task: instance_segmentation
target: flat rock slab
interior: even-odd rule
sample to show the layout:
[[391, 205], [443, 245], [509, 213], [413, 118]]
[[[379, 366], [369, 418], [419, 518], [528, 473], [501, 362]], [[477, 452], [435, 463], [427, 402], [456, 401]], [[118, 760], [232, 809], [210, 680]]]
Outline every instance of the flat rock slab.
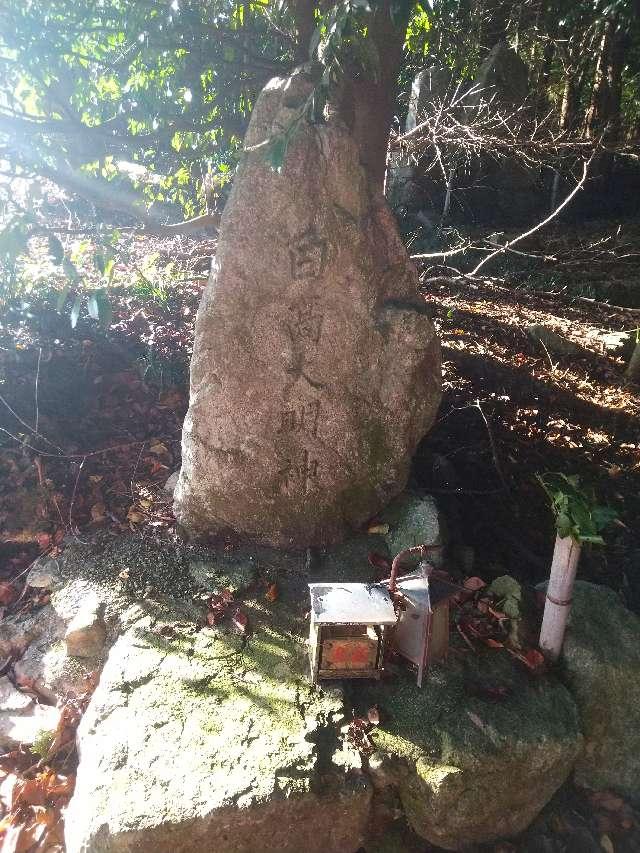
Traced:
[[221, 853], [261, 853], [265, 850], [349, 853], [360, 847], [372, 789], [359, 768], [359, 756], [342, 748], [335, 733], [344, 709], [340, 692], [311, 689], [306, 676], [307, 662], [305, 645], [292, 638], [290, 628], [264, 617], [262, 603], [246, 606], [252, 635], [241, 636], [219, 628], [162, 633], [162, 625], [148, 618], [130, 628], [114, 645], [79, 732], [80, 761], [76, 791], [66, 816], [67, 853], [185, 853], [197, 850]]
[[[406, 677], [364, 693], [362, 701], [379, 704], [382, 722], [373, 737], [378, 751], [371, 764], [380, 783], [397, 785], [405, 814], [414, 831], [431, 843], [450, 850], [463, 850], [466, 846], [512, 836], [526, 828], [569, 775], [582, 744], [577, 708], [565, 686], [550, 678], [531, 679], [505, 653], [493, 651], [459, 660], [452, 655], [448, 663], [433, 670], [421, 691]], [[481, 691], [500, 686], [509, 694], [497, 703]]]
[[[441, 395], [440, 343], [418, 288], [418, 276], [402, 242], [397, 226], [380, 192], [371, 187], [360, 164], [357, 143], [334, 114], [324, 123], [311, 124], [301, 115], [313, 90], [313, 82], [301, 71], [288, 78], [272, 80], [258, 97], [245, 142], [246, 149], [224, 212], [212, 275], [198, 311], [191, 371], [190, 404], [183, 431], [182, 466], [175, 492], [175, 516], [188, 531], [202, 538], [231, 529], [257, 542], [287, 549], [338, 543], [368, 520], [407, 485], [411, 456], [434, 421]], [[294, 123], [298, 122], [279, 172], [269, 166], [267, 146]]]
[[565, 678], [579, 708], [585, 739], [585, 748], [577, 762], [575, 776], [577, 783], [593, 789], [613, 789], [640, 804], [640, 618], [625, 608], [616, 593], [605, 587], [579, 581], [575, 585], [573, 603], [563, 649], [562, 665]]

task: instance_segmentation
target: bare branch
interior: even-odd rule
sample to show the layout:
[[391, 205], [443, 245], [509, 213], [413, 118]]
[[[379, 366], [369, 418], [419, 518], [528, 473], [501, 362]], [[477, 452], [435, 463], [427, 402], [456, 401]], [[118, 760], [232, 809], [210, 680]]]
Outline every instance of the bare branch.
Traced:
[[498, 255], [503, 253], [517, 243], [531, 235], [542, 228], [555, 218], [570, 202], [574, 197], [583, 187], [587, 177], [589, 168], [595, 154], [595, 150], [591, 156], [583, 165], [583, 172], [580, 180], [573, 189], [555, 209], [552, 213], [536, 225], [495, 250], [481, 261], [471, 272], [470, 275], [477, 275], [478, 271], [488, 262]]

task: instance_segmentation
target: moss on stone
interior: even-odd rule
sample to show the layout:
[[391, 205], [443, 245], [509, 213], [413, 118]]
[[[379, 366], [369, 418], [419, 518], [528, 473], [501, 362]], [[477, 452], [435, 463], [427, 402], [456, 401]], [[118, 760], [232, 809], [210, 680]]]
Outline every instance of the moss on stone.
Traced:
[[441, 544], [441, 534], [438, 510], [432, 497], [428, 495], [420, 495], [409, 492], [405, 492], [389, 504], [379, 516], [381, 521], [389, 524], [390, 529], [385, 538], [389, 550], [394, 555], [407, 548], [422, 544]]
[[[397, 777], [403, 807], [415, 831], [430, 842], [451, 849], [459, 849], [464, 843], [482, 842], [518, 832], [528, 824], [567, 777], [580, 747], [581, 739], [577, 710], [567, 690], [553, 678], [530, 679], [505, 653], [489, 652], [460, 659], [452, 657], [448, 663], [433, 670], [421, 690], [408, 675], [364, 693], [363, 703], [379, 703], [383, 722], [373, 735], [377, 749], [397, 762]], [[508, 696], [498, 703], [483, 697], [482, 689], [493, 686], [507, 688]]]
[[578, 580], [575, 586], [573, 603], [563, 649], [562, 674], [579, 708], [585, 739], [585, 748], [576, 765], [576, 779], [580, 784], [597, 789], [612, 788], [636, 802], [640, 802], [640, 619], [624, 607], [618, 596], [610, 589]]

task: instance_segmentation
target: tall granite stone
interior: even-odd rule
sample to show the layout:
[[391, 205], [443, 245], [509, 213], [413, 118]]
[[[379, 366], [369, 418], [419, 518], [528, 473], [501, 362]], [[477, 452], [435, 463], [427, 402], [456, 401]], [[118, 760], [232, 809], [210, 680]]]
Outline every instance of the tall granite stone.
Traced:
[[474, 80], [473, 88], [474, 92], [468, 99], [469, 104], [492, 100], [498, 107], [512, 109], [521, 107], [529, 94], [528, 73], [527, 66], [514, 50], [510, 48], [505, 41], [501, 41], [493, 47], [479, 68]]
[[453, 94], [454, 88], [452, 84], [452, 74], [450, 70], [436, 66], [431, 66], [420, 71], [413, 79], [405, 128], [407, 132], [415, 129], [422, 119], [422, 114], [432, 105], [438, 105], [442, 103], [446, 103], [448, 98]]
[[417, 276], [381, 193], [371, 187], [359, 162], [357, 146], [345, 126], [333, 115], [324, 124], [303, 124], [290, 143], [281, 173], [271, 170], [260, 144], [290, 125], [311, 92], [312, 82], [300, 71], [289, 78], [271, 80], [258, 99], [246, 138], [246, 149], [223, 217], [214, 268], [198, 312], [191, 375], [190, 405], [183, 432], [183, 463], [175, 494], [175, 511], [179, 522], [196, 536], [232, 530], [262, 543], [293, 548], [336, 542], [377, 512], [405, 486], [413, 451], [434, 420], [441, 393], [440, 349], [434, 328], [417, 293]]

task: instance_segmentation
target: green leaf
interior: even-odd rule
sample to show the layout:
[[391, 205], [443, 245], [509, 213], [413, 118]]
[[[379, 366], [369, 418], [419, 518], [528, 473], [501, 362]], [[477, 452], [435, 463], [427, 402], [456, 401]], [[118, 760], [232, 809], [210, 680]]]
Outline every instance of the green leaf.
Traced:
[[89, 299], [88, 304], [88, 311], [91, 317], [99, 321], [104, 328], [109, 328], [113, 319], [113, 310], [109, 299], [107, 293], [103, 288], [94, 292]]
[[71, 283], [67, 282], [60, 293], [58, 297], [57, 304], [57, 309], [58, 313], [62, 314], [66, 305], [69, 294], [71, 287]]
[[71, 312], [70, 317], [71, 327], [75, 330], [80, 313], [82, 302], [82, 298], [79, 294], [75, 300]]
[[99, 306], [98, 302], [97, 295], [98, 294], [94, 293], [88, 299], [87, 307], [89, 315], [92, 319], [99, 320]]
[[64, 273], [67, 277], [71, 283], [76, 284], [80, 282], [81, 278], [79, 274], [75, 265], [69, 259], [65, 257], [62, 262], [62, 268]]
[[96, 267], [101, 274], [104, 274], [105, 266], [105, 258], [102, 252], [97, 251], [94, 255], [94, 262]]
[[561, 538], [564, 538], [572, 534], [573, 526], [571, 519], [566, 513], [560, 513], [556, 518], [556, 528]]
[[504, 575], [494, 580], [488, 588], [488, 592], [500, 598], [513, 598], [519, 601], [522, 599], [522, 589], [520, 583], [514, 578], [508, 575]]
[[98, 298], [99, 322], [103, 328], [107, 329], [111, 326], [113, 319], [113, 309], [110, 301], [106, 293], [102, 292]]
[[309, 45], [309, 56], [312, 60], [316, 58], [316, 53], [320, 44], [322, 37], [322, 27], [318, 26], [315, 30], [311, 37]]
[[511, 619], [519, 619], [521, 615], [520, 604], [520, 600], [513, 596], [507, 596], [500, 605], [501, 610]]

